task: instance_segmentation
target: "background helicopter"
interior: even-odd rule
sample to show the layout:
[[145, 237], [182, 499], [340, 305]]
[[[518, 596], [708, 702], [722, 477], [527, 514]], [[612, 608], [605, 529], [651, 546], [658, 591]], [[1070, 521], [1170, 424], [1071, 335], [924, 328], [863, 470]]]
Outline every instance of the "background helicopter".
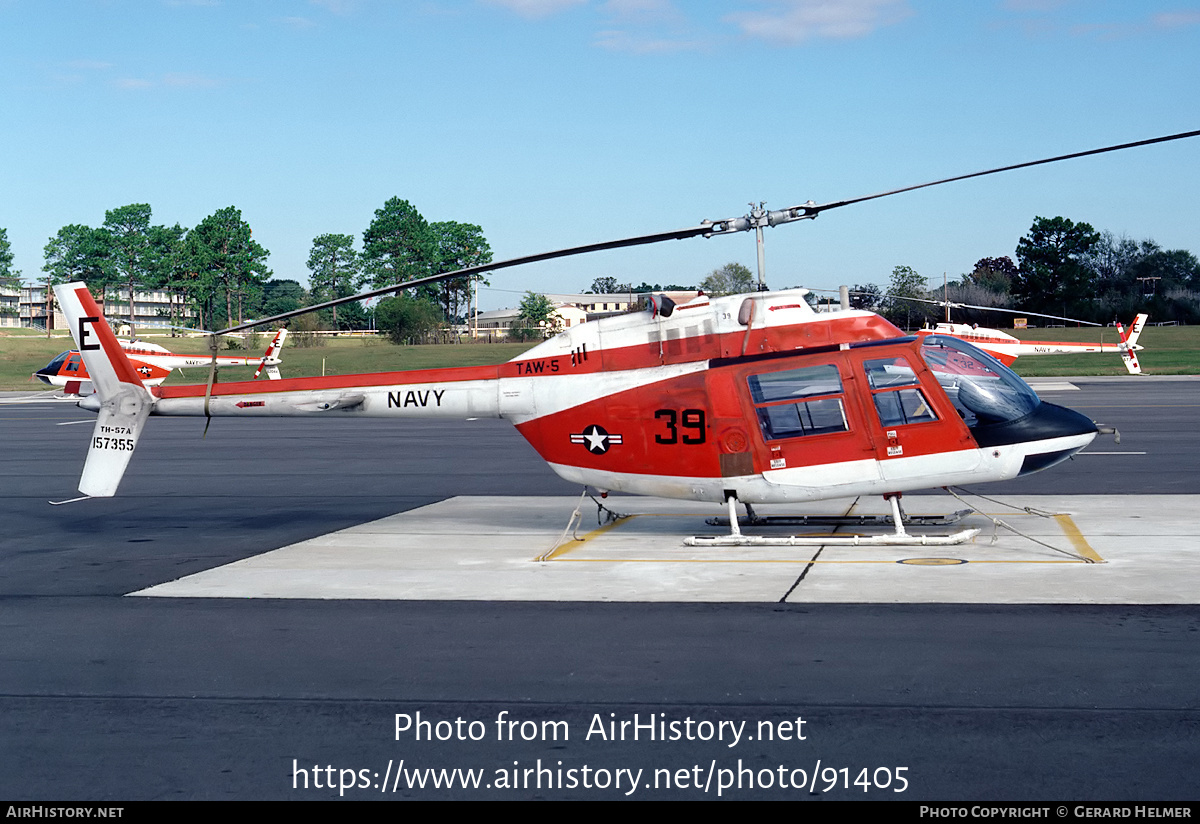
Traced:
[[[145, 388], [83, 283], [56, 287], [56, 293], [98, 392], [80, 405], [100, 412], [79, 488], [86, 497], [114, 495], [149, 414], [212, 416], [355, 415], [404, 418], [497, 416], [508, 419], [562, 478], [604, 490], [727, 503], [734, 543], [751, 542], [739, 532], [735, 503], [790, 502], [868, 494], [891, 496], [896, 531], [879, 542], [908, 542], [894, 493], [968, 482], [1002, 480], [1052, 466], [1089, 444], [1098, 431], [1091, 419], [1041, 400], [1006, 366], [968, 343], [944, 336], [910, 337], [874, 313], [849, 309], [817, 316], [799, 290], [697, 299], [681, 305], [654, 295], [648, 311], [582, 324], [501, 365], [241, 383]], [[586, 252], [755, 229], [762, 275], [762, 228], [815, 217], [824, 210], [957, 180], [1192, 136], [1197, 131], [1028, 162], [826, 204], [807, 203], [784, 210], [752, 209], [748, 215], [677, 230], [531, 255], [410, 281], [222, 331], [230, 332], [426, 283]]]
[[932, 328], [919, 329], [917, 335], [949, 335], [969, 342], [992, 355], [1007, 366], [1011, 366], [1021, 355], [1041, 355], [1115, 353], [1120, 354], [1129, 374], [1139, 375], [1143, 373], [1135, 352], [1144, 348], [1137, 341], [1149, 315], [1137, 314], [1127, 333], [1123, 325], [1118, 322], [1117, 329], [1120, 341], [1116, 343], [1087, 343], [1052, 341], [1022, 340], [1000, 330], [968, 324], [939, 322]]
[[[147, 341], [118, 339], [121, 347], [145, 386], [157, 386], [164, 382], [173, 369], [212, 367], [214, 357], [174, 353], [159, 345]], [[78, 350], [69, 350], [58, 355], [50, 363], [33, 373], [34, 377], [49, 385], [63, 387], [66, 395], [91, 395], [94, 391], [87, 368]], [[265, 371], [269, 379], [276, 380], [281, 377], [277, 366], [281, 363], [279, 355], [287, 335], [287, 328], [280, 328], [262, 357], [245, 357], [223, 356], [215, 357], [216, 366], [258, 366], [253, 379], [258, 378]]]

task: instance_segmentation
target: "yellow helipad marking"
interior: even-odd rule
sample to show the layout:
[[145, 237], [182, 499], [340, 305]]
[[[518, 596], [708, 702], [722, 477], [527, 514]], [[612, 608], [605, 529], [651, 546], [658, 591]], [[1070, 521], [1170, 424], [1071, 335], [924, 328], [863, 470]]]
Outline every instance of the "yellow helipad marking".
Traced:
[[551, 561], [568, 552], [580, 545], [615, 528], [624, 522], [642, 516], [636, 515], [627, 515], [594, 529], [581, 538], [572, 537], [535, 559], [540, 562]]
[[1056, 514], [1055, 518], [1074, 547], [1077, 553], [1095, 563], [1105, 563], [1104, 559], [1100, 557], [1090, 545], [1070, 516], [1066, 514]]

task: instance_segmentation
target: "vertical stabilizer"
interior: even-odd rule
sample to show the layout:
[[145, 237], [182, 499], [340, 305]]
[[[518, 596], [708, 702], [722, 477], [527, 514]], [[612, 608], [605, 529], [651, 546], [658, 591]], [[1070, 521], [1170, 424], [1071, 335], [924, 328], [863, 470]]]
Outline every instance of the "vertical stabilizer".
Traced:
[[153, 403], [152, 399], [84, 283], [77, 283], [55, 286], [55, 293], [95, 388], [99, 404], [98, 416], [79, 487], [79, 492], [92, 497], [112, 497], [118, 488]]
[[1119, 346], [1122, 358], [1129, 373], [1135, 375], [1143, 373], [1135, 351], [1140, 348], [1136, 343], [1147, 319], [1148, 314], [1137, 314], [1127, 335], [1122, 325], [1118, 322], [1117, 326], [1121, 341]]
[[272, 342], [267, 349], [252, 379], [258, 379], [265, 370], [270, 380], [277, 380], [281, 378], [278, 368], [280, 362], [279, 355], [287, 335], [287, 328], [280, 328]]

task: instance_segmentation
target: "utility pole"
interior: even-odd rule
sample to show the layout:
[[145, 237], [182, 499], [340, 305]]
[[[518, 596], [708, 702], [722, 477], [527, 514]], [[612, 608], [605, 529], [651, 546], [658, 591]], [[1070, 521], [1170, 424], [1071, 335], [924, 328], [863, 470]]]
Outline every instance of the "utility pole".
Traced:
[[472, 295], [474, 302], [473, 325], [473, 332], [472, 339], [477, 342], [478, 340], [478, 289], [479, 275], [474, 275], [472, 279], [473, 286]]
[[51, 331], [53, 318], [52, 303], [53, 294], [51, 284], [51, 276], [47, 272], [46, 279], [45, 293], [46, 313], [46, 336], [48, 340], [51, 336]]
[[1157, 282], [1162, 277], [1154, 276], [1152, 277], [1141, 277], [1135, 278], [1140, 282], [1151, 282], [1151, 292], [1148, 296], [1144, 294], [1145, 297], [1153, 297], [1156, 293]]

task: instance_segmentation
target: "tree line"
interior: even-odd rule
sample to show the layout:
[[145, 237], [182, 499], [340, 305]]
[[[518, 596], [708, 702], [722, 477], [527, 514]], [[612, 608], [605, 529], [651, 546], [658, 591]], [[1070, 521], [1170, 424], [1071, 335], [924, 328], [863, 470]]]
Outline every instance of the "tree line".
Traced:
[[[0, 227], [0, 286], [11, 288], [18, 288], [20, 284], [20, 271], [13, 268], [14, 257], [8, 237], [6, 229]], [[0, 315], [15, 315], [18, 311], [17, 305], [5, 301], [0, 303]]]
[[730, 262], [710, 272], [698, 285], [683, 285], [674, 283], [660, 284], [650, 284], [644, 281], [636, 287], [626, 282], [618, 282], [615, 277], [601, 277], [594, 280], [588, 292], [594, 294], [643, 294], [666, 291], [701, 291], [710, 296], [718, 296], [755, 291], [757, 287], [756, 276], [745, 266], [736, 262]]
[[[362, 252], [355, 250], [355, 235], [330, 233], [314, 237], [308, 261], [310, 288], [290, 279], [275, 280], [266, 264], [269, 252], [253, 239], [250, 227], [233, 205], [216, 211], [193, 228], [153, 224], [150, 204], [132, 204], [108, 211], [101, 226], [66, 225], [45, 245], [43, 269], [50, 283], [84, 280], [104, 304], [120, 294], [150, 289], [168, 292], [171, 322], [177, 325], [188, 315], [202, 328], [233, 325], [356, 294], [368, 285], [374, 288], [491, 262], [493, 254], [481, 228], [475, 224], [427, 221], [412, 204], [397, 197], [384, 202], [362, 235]], [[895, 266], [888, 287], [862, 283], [852, 288], [852, 305], [877, 311], [907, 329], [942, 316], [941, 308], [921, 301], [942, 301], [1049, 314], [1100, 323], [1129, 319], [1139, 311], [1149, 312], [1157, 321], [1200, 322], [1200, 262], [1187, 250], [1167, 250], [1151, 239], [1136, 241], [1060, 217], [1036, 217], [1028, 233], [1018, 241], [1014, 257], [981, 257], [971, 271], [955, 277], [944, 290], [908, 266]], [[357, 301], [327, 310], [305, 324], [312, 328], [350, 329], [375, 325], [398, 342], [421, 342], [468, 315], [472, 283], [465, 277], [407, 290], [380, 302], [372, 314]], [[732, 262], [708, 274], [698, 287], [712, 296], [754, 291], [754, 275], [743, 265]], [[614, 294], [692, 289], [678, 284], [630, 284], [608, 277], [594, 279], [590, 292]], [[0, 283], [20, 283], [6, 231], [0, 228]], [[955, 309], [956, 321], [999, 325], [999, 315], [980, 309]]]
[[[942, 301], [1056, 316], [1103, 324], [1118, 320], [1128, 323], [1137, 312], [1148, 312], [1157, 322], [1200, 323], [1200, 261], [1189, 251], [1164, 249], [1152, 239], [1136, 240], [1098, 231], [1087, 223], [1076, 223], [1064, 217], [1036, 217], [1028, 233], [1018, 241], [1014, 256], [986, 257], [978, 260], [972, 270], [949, 281], [944, 290], [907, 266], [895, 266], [886, 292], [876, 284], [861, 284], [852, 288], [852, 305], [880, 312], [905, 329], [944, 317], [944, 309], [924, 301]], [[955, 308], [951, 317], [958, 322], [1000, 325], [1001, 314], [978, 308]], [[1038, 325], [1046, 325], [1047, 321], [1030, 320]]]
[[[201, 328], [226, 327], [355, 294], [368, 284], [381, 289], [391, 284], [491, 262], [491, 249], [479, 225], [454, 222], [428, 222], [409, 202], [393, 197], [382, 206], [362, 235], [362, 252], [357, 251], [353, 234], [326, 233], [314, 238], [307, 264], [310, 273], [308, 290], [292, 279], [274, 280], [266, 262], [270, 253], [252, 237], [252, 230], [235, 206], [218, 210], [193, 227], [154, 225], [150, 204], [132, 204], [108, 211], [99, 227], [74, 224], [63, 227], [45, 246], [43, 271], [49, 284], [84, 281], [103, 304], [137, 291], [160, 290], [169, 293], [169, 315], [174, 326], [189, 314]], [[405, 337], [419, 336], [446, 323], [460, 321], [467, 312], [471, 285], [467, 277], [407, 290], [377, 306], [378, 327]], [[366, 309], [355, 301], [323, 311], [316, 324], [332, 329], [363, 328], [371, 322]], [[5, 231], [0, 228], [0, 278], [17, 281]], [[134, 323], [134, 305], [130, 299], [129, 313], [131, 329]]]
[[129, 320], [132, 331], [135, 319], [133, 293], [145, 290], [162, 290], [169, 294], [171, 323], [178, 324], [188, 308], [195, 314], [201, 326], [218, 324], [222, 315], [229, 326], [259, 308], [263, 286], [270, 274], [265, 262], [269, 253], [251, 237], [251, 229], [234, 206], [221, 209], [205, 218], [194, 229], [153, 224], [151, 205], [138, 202], [107, 211], [103, 225], [94, 227], [78, 224], [65, 225], [44, 247], [44, 271], [50, 284], [83, 280], [105, 306], [123, 290], [129, 299]]

